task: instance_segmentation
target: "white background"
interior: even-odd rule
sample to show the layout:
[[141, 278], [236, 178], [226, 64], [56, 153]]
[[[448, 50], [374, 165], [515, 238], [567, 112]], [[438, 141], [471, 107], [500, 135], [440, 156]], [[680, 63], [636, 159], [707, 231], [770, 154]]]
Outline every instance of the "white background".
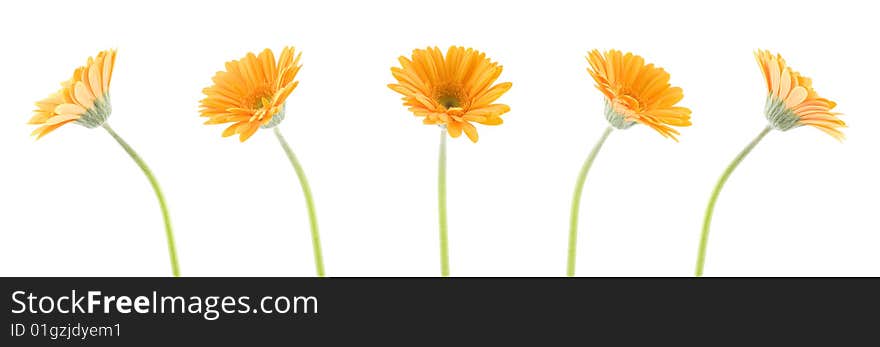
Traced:
[[252, 1], [160, 2], [19, 1], [0, 4], [2, 114], [0, 118], [0, 276], [165, 276], [170, 274], [160, 212], [153, 193], [139, 169], [106, 133], [70, 124], [35, 142], [29, 135], [32, 104], [51, 93], [87, 58], [106, 48], [119, 48], [112, 85], [113, 113], [109, 122], [150, 164], [163, 187], [171, 209], [182, 271], [185, 276], [310, 276], [314, 274], [306, 208], [294, 173], [270, 131], [261, 131], [246, 143], [220, 137], [223, 126], [205, 126], [197, 111], [202, 90], [227, 60], [238, 59], [249, 51], [293, 45], [304, 53], [299, 85], [288, 101], [288, 117], [280, 126], [305, 167], [315, 195], [329, 276], [434, 276], [439, 274], [436, 204], [436, 160], [439, 129], [423, 125], [400, 105], [399, 96], [387, 88], [397, 57], [430, 45], [463, 45], [479, 49], [506, 67], [500, 81], [513, 81], [513, 88], [499, 100], [512, 108], [501, 127], [479, 127], [480, 143], [472, 144], [464, 137], [449, 141], [448, 186], [452, 274], [462, 276], [556, 276], [564, 274], [571, 191], [581, 162], [605, 126], [602, 97], [585, 71], [587, 50], [616, 48], [634, 52], [667, 69], [686, 93], [682, 105], [693, 109], [693, 126], [683, 130], [678, 144], [642, 126], [612, 134], [589, 175], [582, 201], [578, 276], [687, 276], [692, 275], [704, 208], [713, 184], [730, 159], [764, 127], [764, 82], [751, 53], [760, 47], [781, 53], [794, 68], [813, 78], [819, 94], [838, 102], [849, 126], [843, 144], [810, 127], [769, 134], [732, 176], [717, 204], [706, 267], [708, 276], [880, 276], [880, 246], [877, 87], [876, 11], [868, 2], [738, 2], [610, 1], [600, 2], [416, 1]]

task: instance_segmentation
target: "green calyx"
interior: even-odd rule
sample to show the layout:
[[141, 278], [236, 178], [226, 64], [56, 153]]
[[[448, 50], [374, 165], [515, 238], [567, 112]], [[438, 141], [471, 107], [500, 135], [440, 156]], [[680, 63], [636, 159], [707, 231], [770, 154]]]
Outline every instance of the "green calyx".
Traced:
[[785, 105], [784, 101], [774, 97], [772, 95], [768, 95], [765, 105], [765, 115], [770, 125], [777, 130], [786, 131], [800, 126], [800, 117], [798, 116], [790, 109]]
[[102, 98], [95, 100], [93, 107], [89, 108], [80, 118], [74, 122], [88, 128], [94, 128], [103, 125], [109, 117], [112, 111], [112, 108], [110, 102], [109, 94], [105, 94]]
[[607, 99], [605, 102], [605, 114], [606, 118], [611, 126], [618, 129], [627, 129], [631, 127], [636, 124], [636, 122], [627, 120], [625, 115], [616, 112], [610, 102]]
[[261, 128], [266, 129], [272, 128], [276, 126], [281, 123], [284, 119], [285, 117], [286, 105], [287, 104], [283, 105], [281, 111], [280, 111], [272, 116], [269, 122], [263, 125], [261, 125]]

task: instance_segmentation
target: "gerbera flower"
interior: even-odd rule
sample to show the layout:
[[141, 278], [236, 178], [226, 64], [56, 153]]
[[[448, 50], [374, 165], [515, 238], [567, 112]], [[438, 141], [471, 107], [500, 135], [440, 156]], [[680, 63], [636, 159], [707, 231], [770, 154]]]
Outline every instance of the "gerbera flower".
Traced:
[[285, 103], [287, 98], [299, 83], [294, 80], [301, 66], [299, 62], [301, 54], [295, 54], [295, 49], [290, 46], [283, 48], [277, 62], [271, 49], [264, 49], [258, 56], [251, 52], [241, 59], [227, 62], [225, 71], [218, 71], [213, 78], [214, 85], [202, 90], [206, 96], [201, 102], [201, 116], [210, 118], [205, 124], [234, 123], [224, 130], [222, 136], [227, 137], [238, 133], [240, 142], [247, 140], [260, 128], [271, 128], [297, 174], [306, 202], [310, 224], [316, 272], [320, 278], [325, 275], [321, 245], [314, 202], [309, 184], [302, 166], [277, 126], [285, 117]]
[[59, 91], [36, 103], [37, 108], [27, 124], [41, 125], [31, 133], [39, 139], [65, 124], [73, 122], [89, 128], [93, 128], [104, 124], [111, 112], [111, 108], [109, 96], [109, 88], [116, 56], [116, 50], [100, 51], [96, 58], [89, 57], [86, 64], [76, 69], [70, 79], [62, 83], [62, 87]]
[[152, 172], [144, 161], [127, 142], [122, 139], [110, 126], [107, 120], [111, 113], [109, 89], [116, 56], [116, 50], [100, 51], [97, 56], [88, 58], [86, 65], [77, 68], [70, 79], [62, 83], [62, 89], [36, 104], [37, 108], [28, 123], [41, 126], [32, 132], [38, 139], [65, 124], [72, 122], [90, 128], [101, 126], [109, 133], [135, 162], [145, 174], [157, 197], [163, 217], [172, 273], [176, 277], [180, 275], [175, 243], [168, 209], [159, 184]]
[[715, 204], [722, 188], [733, 171], [761, 140], [773, 129], [784, 131], [805, 125], [813, 126], [839, 140], [845, 137], [837, 128], [845, 127], [845, 123], [837, 117], [841, 114], [830, 111], [836, 106], [835, 102], [819, 97], [812, 87], [812, 81], [787, 66], [781, 55], [774, 55], [764, 49], [754, 52], [765, 81], [768, 93], [765, 105], [765, 116], [769, 123], [734, 159], [722, 174], [712, 192], [704, 217], [695, 273], [698, 277], [703, 275], [710, 227]]
[[768, 95], [765, 105], [765, 115], [772, 126], [776, 129], [784, 131], [805, 125], [813, 126], [839, 140], [844, 138], [843, 133], [836, 128], [846, 127], [844, 122], [837, 117], [841, 114], [830, 111], [837, 106], [835, 102], [819, 97], [817, 93], [812, 87], [811, 79], [801, 75], [789, 67], [780, 55], [772, 55], [769, 51], [761, 50], [755, 52], [755, 57], [762, 71], [768, 91]]
[[568, 251], [567, 276], [575, 276], [577, 248], [577, 228], [579, 216], [579, 208], [584, 182], [596, 156], [613, 129], [627, 129], [636, 124], [647, 125], [664, 136], [677, 140], [678, 131], [670, 126], [691, 126], [690, 118], [691, 110], [676, 105], [683, 97], [682, 88], [670, 86], [670, 75], [663, 69], [650, 64], [646, 65], [644, 59], [638, 55], [612, 50], [601, 53], [597, 50], [592, 50], [587, 57], [590, 67], [588, 71], [596, 83], [595, 87], [605, 95], [605, 115], [609, 125], [591, 151], [585, 161], [577, 178], [571, 206]]
[[284, 106], [287, 98], [298, 84], [294, 79], [301, 66], [299, 62], [301, 54], [295, 54], [294, 47], [284, 47], [277, 62], [271, 49], [264, 49], [258, 56], [250, 52], [243, 59], [226, 62], [226, 71], [217, 72], [213, 79], [214, 85], [204, 89], [203, 93], [207, 95], [201, 102], [201, 116], [210, 118], [205, 124], [234, 123], [224, 130], [221, 136], [226, 137], [238, 134], [241, 142], [245, 141], [260, 128], [271, 128], [277, 126], [284, 118]]
[[637, 123], [647, 125], [664, 136], [673, 138], [680, 133], [669, 126], [691, 126], [690, 117], [691, 111], [687, 108], [675, 106], [683, 97], [682, 89], [669, 85], [670, 75], [663, 69], [646, 63], [642, 57], [629, 53], [624, 54], [616, 49], [601, 53], [597, 50], [593, 50], [588, 55], [587, 59], [591, 67], [588, 71], [595, 81], [597, 87], [606, 97], [605, 115], [611, 125], [619, 129], [626, 129]]
[[453, 46], [448, 49], [445, 56], [439, 48], [415, 49], [412, 54], [412, 60], [402, 56], [398, 59], [402, 67], [392, 67], [391, 71], [398, 84], [388, 84], [389, 88], [403, 95], [404, 104], [415, 116], [424, 117], [423, 123], [445, 126], [451, 137], [458, 138], [463, 131], [471, 141], [478, 142], [478, 133], [472, 122], [487, 125], [499, 125], [503, 122], [500, 116], [511, 109], [506, 105], [493, 103], [513, 85], [508, 82], [493, 85], [503, 71], [501, 66], [487, 58], [485, 54], [473, 49]]
[[473, 122], [488, 125], [502, 125], [501, 115], [511, 110], [507, 105], [493, 103], [513, 85], [509, 82], [493, 85], [503, 71], [501, 66], [487, 58], [485, 54], [470, 48], [451, 46], [444, 55], [438, 47], [413, 50], [411, 60], [402, 56], [398, 59], [402, 67], [392, 67], [390, 71], [399, 84], [388, 84], [389, 88], [403, 95], [404, 104], [415, 116], [424, 117], [423, 124], [440, 125], [440, 147], [438, 159], [438, 200], [441, 276], [449, 276], [450, 272], [448, 253], [448, 233], [446, 201], [446, 133], [456, 139], [463, 131], [472, 142], [476, 143], [479, 137]]

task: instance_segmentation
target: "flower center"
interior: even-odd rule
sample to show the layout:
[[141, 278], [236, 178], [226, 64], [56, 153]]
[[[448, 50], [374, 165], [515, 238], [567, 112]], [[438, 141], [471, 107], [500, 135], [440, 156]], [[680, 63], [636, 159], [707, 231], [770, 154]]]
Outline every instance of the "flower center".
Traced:
[[265, 106], [270, 104], [270, 100], [265, 96], [264, 96], [257, 99], [253, 108], [256, 109], [260, 109], [264, 107]]
[[285, 104], [275, 106], [274, 94], [272, 90], [268, 85], [255, 87], [246, 97], [241, 100], [241, 108], [248, 108], [254, 111], [253, 115], [249, 121], [253, 122], [257, 121], [264, 122], [260, 128], [271, 128], [278, 125], [285, 118]]
[[443, 95], [443, 96], [438, 97], [437, 102], [446, 108], [460, 107], [462, 105], [461, 104], [458, 98], [454, 96], [450, 95]]
[[274, 94], [271, 88], [267, 85], [261, 85], [251, 90], [241, 101], [241, 107], [245, 108], [250, 107], [251, 109], [258, 110], [262, 108], [271, 106], [272, 98]]
[[461, 86], [455, 83], [440, 84], [442, 85], [435, 89], [434, 96], [435, 101], [446, 109], [463, 107], [464, 94]]

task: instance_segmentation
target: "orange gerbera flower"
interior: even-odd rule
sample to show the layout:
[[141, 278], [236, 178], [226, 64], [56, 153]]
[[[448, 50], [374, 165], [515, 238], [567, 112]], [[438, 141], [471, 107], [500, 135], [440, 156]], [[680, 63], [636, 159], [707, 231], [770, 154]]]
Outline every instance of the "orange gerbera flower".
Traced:
[[588, 54], [587, 59], [591, 67], [588, 71], [595, 81], [597, 87], [606, 97], [606, 117], [612, 126], [619, 129], [626, 129], [637, 123], [647, 125], [666, 137], [676, 140], [677, 131], [669, 126], [691, 126], [690, 117], [691, 112], [688, 108], [674, 106], [683, 98], [683, 89], [669, 85], [670, 75], [663, 69], [650, 64], [646, 65], [644, 59], [640, 56], [615, 50], [608, 51], [603, 54], [596, 49]]
[[499, 125], [503, 122], [500, 116], [511, 109], [505, 104], [492, 104], [513, 85], [508, 82], [492, 85], [498, 78], [503, 70], [501, 66], [487, 58], [485, 54], [470, 48], [452, 46], [447, 51], [445, 57], [439, 48], [414, 49], [411, 60], [401, 56], [399, 60], [402, 66], [390, 69], [398, 84], [388, 84], [389, 88], [403, 95], [404, 105], [417, 116], [424, 117], [423, 123], [445, 126], [452, 137], [459, 137], [463, 131], [471, 141], [477, 142], [478, 138], [477, 130], [471, 122], [487, 125]]
[[217, 72], [213, 79], [214, 85], [202, 90], [206, 97], [201, 102], [201, 116], [210, 118], [205, 124], [234, 123], [225, 129], [222, 136], [226, 137], [238, 134], [241, 142], [245, 141], [256, 132], [258, 128], [271, 128], [279, 124], [284, 119], [284, 107], [286, 99], [299, 83], [294, 80], [301, 66], [299, 62], [301, 53], [294, 56], [295, 51], [293, 47], [284, 47], [277, 62], [271, 50], [266, 48], [258, 56], [249, 52], [243, 59], [226, 62], [226, 71]]
[[97, 56], [88, 58], [86, 65], [77, 68], [70, 79], [62, 83], [62, 89], [36, 104], [37, 108], [28, 123], [40, 125], [32, 134], [40, 138], [65, 124], [73, 122], [89, 128], [103, 127], [135, 162], [146, 176], [158, 199], [164, 222], [172, 273], [176, 278], [180, 275], [169, 212], [158, 182], [147, 164], [123, 138], [112, 129], [108, 121], [111, 111], [109, 89], [116, 57], [116, 50], [100, 51]]
[[734, 170], [765, 136], [774, 129], [784, 131], [805, 125], [813, 126], [839, 140], [845, 136], [836, 128], [845, 127], [845, 123], [836, 117], [841, 114], [830, 111], [837, 105], [832, 101], [819, 97], [813, 89], [811, 80], [788, 67], [781, 55], [772, 55], [769, 51], [759, 50], [754, 53], [765, 79], [768, 93], [765, 105], [765, 115], [769, 123], [734, 159], [721, 176], [715, 186], [706, 209], [698, 252], [695, 274], [698, 278], [703, 275], [712, 216], [720, 192]]
[[846, 127], [844, 122], [837, 117], [841, 114], [830, 111], [837, 105], [833, 101], [819, 97], [817, 93], [812, 87], [812, 80], [791, 69], [780, 55], [772, 55], [769, 51], [760, 50], [755, 52], [755, 56], [764, 76], [768, 90], [768, 94], [765, 106], [765, 115], [772, 126], [777, 129], [784, 131], [804, 125], [813, 126], [839, 140], [844, 138], [843, 133], [836, 128]]
[[40, 138], [65, 124], [72, 122], [91, 128], [103, 125], [111, 113], [109, 90], [116, 54], [116, 50], [100, 51], [96, 58], [89, 57], [86, 64], [76, 69], [72, 77], [63, 83], [61, 89], [47, 98], [36, 103], [37, 108], [28, 124], [41, 125], [31, 133]]

